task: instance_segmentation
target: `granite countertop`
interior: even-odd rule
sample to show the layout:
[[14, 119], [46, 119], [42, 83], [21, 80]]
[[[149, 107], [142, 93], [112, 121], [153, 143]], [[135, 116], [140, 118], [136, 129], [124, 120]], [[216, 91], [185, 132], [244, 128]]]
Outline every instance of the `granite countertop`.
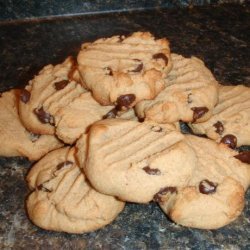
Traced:
[[131, 10], [148, 10], [156, 8], [180, 8], [184, 7], [202, 5], [209, 4], [234, 3], [243, 3], [248, 0], [149, 0], [118, 0], [80, 0], [56, 0], [52, 1], [44, 0], [23, 0], [19, 1], [7, 0], [0, 0], [0, 21], [5, 20], [15, 20], [36, 18], [51, 17], [66, 15], [87, 15], [95, 13], [104, 13], [121, 12]]
[[[172, 51], [187, 56], [194, 55], [204, 60], [206, 64], [212, 71], [220, 83], [235, 84], [243, 83], [250, 87], [249, 70], [249, 38], [250, 5], [230, 5], [208, 6], [178, 9], [158, 9], [142, 11], [137, 11], [51, 18], [47, 19], [19, 20], [8, 22], [0, 22], [0, 41], [1, 45], [0, 76], [0, 92], [11, 88], [24, 86], [42, 66], [51, 63], [55, 64], [60, 62], [69, 55], [76, 55], [80, 47], [81, 43], [117, 34], [128, 34], [134, 31], [150, 31], [158, 37], [166, 37], [170, 40]], [[125, 209], [113, 223], [100, 230], [90, 233], [78, 235], [45, 231], [33, 225], [27, 218], [25, 211], [25, 198], [28, 192], [24, 179], [32, 163], [23, 158], [0, 158], [0, 249], [134, 249], [250, 249], [250, 189], [246, 195], [246, 202], [244, 211], [236, 221], [225, 227], [218, 230], [201, 230], [182, 227], [170, 222], [155, 203], [142, 205], [138, 204], [127, 204]]]

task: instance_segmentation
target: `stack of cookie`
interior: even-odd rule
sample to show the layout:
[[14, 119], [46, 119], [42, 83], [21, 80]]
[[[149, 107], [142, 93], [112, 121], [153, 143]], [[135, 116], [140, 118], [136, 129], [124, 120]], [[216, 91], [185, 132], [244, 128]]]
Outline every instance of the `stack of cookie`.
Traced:
[[[236, 219], [244, 208], [244, 195], [250, 183], [250, 151], [238, 152], [237, 147], [250, 144], [250, 89], [242, 85], [233, 87], [220, 85], [202, 61], [195, 57], [187, 58], [171, 53], [167, 39], [157, 39], [147, 32], [136, 32], [129, 36], [116, 36], [83, 44], [76, 61], [70, 56], [62, 64], [45, 66], [29, 83], [23, 90], [12, 90], [1, 94], [0, 102], [0, 136], [2, 143], [0, 147], [0, 156], [25, 156], [32, 160], [39, 160], [31, 169], [27, 177], [28, 186], [32, 191], [26, 202], [28, 215], [33, 223], [44, 229], [74, 233], [80, 233], [92, 231], [111, 223], [123, 209], [126, 202], [147, 203], [151, 201], [157, 202], [171, 220], [184, 226], [206, 229], [213, 229], [221, 227]], [[182, 133], [179, 125], [180, 121], [188, 123], [193, 132], [189, 135]]]

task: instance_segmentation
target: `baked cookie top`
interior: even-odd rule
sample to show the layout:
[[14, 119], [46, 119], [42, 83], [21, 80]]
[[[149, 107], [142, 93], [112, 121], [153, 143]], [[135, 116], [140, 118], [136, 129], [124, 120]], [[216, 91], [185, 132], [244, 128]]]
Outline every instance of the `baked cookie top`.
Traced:
[[146, 203], [154, 199], [156, 194], [161, 190], [173, 186], [185, 186], [191, 177], [195, 166], [196, 160], [193, 150], [183, 141], [184, 136], [171, 125], [163, 125], [147, 122], [140, 123], [135, 121], [116, 119], [108, 119], [94, 123], [91, 127], [88, 134], [88, 154], [86, 163], [81, 161], [82, 147], [77, 144], [78, 150], [78, 158], [81, 166], [92, 185], [100, 192], [117, 197], [121, 200], [142, 203]]
[[34, 133], [41, 134], [54, 134], [55, 130], [54, 123], [55, 123], [54, 118], [51, 114], [45, 112], [43, 105], [45, 103], [48, 105], [57, 98], [61, 98], [60, 103], [61, 105], [66, 106], [68, 102], [63, 102], [63, 100], [69, 100], [69, 96], [72, 98], [80, 95], [84, 91], [80, 84], [79, 84], [74, 80], [70, 79], [75, 69], [75, 63], [72, 57], [68, 57], [62, 64], [54, 65], [48, 65], [43, 68], [29, 83], [21, 93], [20, 98], [19, 106], [20, 118], [25, 127]]
[[[68, 105], [63, 105], [64, 101], [64, 97], [60, 98], [47, 106], [45, 102], [44, 106], [44, 110], [54, 116], [56, 130], [55, 132], [58, 137], [67, 144], [71, 144], [75, 143], [78, 138], [84, 133], [85, 133], [91, 124], [97, 121], [102, 119], [114, 106], [102, 106], [97, 102], [95, 101], [90, 92], [85, 91], [79, 96], [69, 102]], [[62, 100], [62, 107], [60, 107], [60, 100]]]
[[108, 38], [99, 39], [92, 43], [84, 43], [82, 46], [77, 58], [80, 74], [82, 78], [82, 82], [86, 88], [90, 89], [95, 99], [102, 105], [110, 105], [116, 103], [121, 96], [130, 95], [130, 107], [134, 105], [138, 102], [144, 99], [153, 99], [164, 87], [164, 80], [172, 66], [170, 54], [169, 43], [167, 39], [156, 39], [150, 32], [136, 32], [127, 37], [123, 36], [115, 36]]
[[166, 79], [165, 88], [152, 100], [145, 100], [138, 103], [135, 108], [139, 117], [155, 121], [159, 123], [172, 123], [181, 120], [185, 122], [191, 122], [196, 123], [204, 121], [210, 118], [213, 110], [218, 100], [218, 84], [211, 72], [204, 64], [202, 61], [195, 57], [188, 58], [175, 54], [171, 54], [173, 63], [173, 67]]
[[186, 187], [174, 187], [171, 192], [166, 192], [160, 196], [159, 203], [163, 210], [171, 219], [177, 223], [185, 226], [206, 229], [215, 229], [224, 226], [237, 218], [240, 214], [244, 206], [244, 194], [250, 183], [250, 165], [240, 161], [238, 158], [239, 154], [235, 151], [222, 144], [218, 144], [208, 139], [187, 135], [185, 140], [189, 146], [193, 149], [197, 157], [197, 163], [193, 174]]
[[214, 108], [212, 117], [208, 120], [204, 122], [196, 124], [189, 124], [192, 129], [194, 133], [201, 134], [206, 134], [210, 138], [219, 142], [229, 144], [230, 147], [234, 147], [244, 145], [250, 145], [250, 88], [243, 85], [233, 86], [226, 86], [220, 85], [219, 90], [219, 100], [218, 104]]
[[229, 148], [223, 144], [218, 144], [208, 139], [195, 136], [191, 135], [186, 135], [185, 140], [190, 147], [194, 150], [198, 158], [198, 164], [193, 177], [188, 184], [197, 185], [201, 179], [207, 178], [213, 182], [221, 182], [224, 178], [228, 176], [233, 178], [241, 184], [244, 188], [246, 190], [250, 184], [250, 165], [243, 162], [236, 157], [240, 154], [236, 151]]
[[63, 146], [63, 145], [57, 138], [52, 135], [37, 135], [32, 133], [25, 129], [20, 120], [18, 114], [18, 102], [19, 90], [15, 89], [8, 91], [1, 94], [0, 99], [0, 156], [4, 156], [8, 157], [13, 156], [23, 156], [27, 157], [31, 160], [37, 160], [50, 151]]
[[97, 192], [91, 187], [75, 161], [75, 148], [64, 147], [64, 148], [56, 150], [48, 154], [33, 166], [27, 177], [29, 188], [33, 191], [29, 196], [26, 203], [28, 215], [32, 222], [43, 229], [73, 233], [82, 233], [92, 231], [100, 228], [112, 222], [123, 209], [126, 203], [119, 201], [114, 197], [101, 194]]

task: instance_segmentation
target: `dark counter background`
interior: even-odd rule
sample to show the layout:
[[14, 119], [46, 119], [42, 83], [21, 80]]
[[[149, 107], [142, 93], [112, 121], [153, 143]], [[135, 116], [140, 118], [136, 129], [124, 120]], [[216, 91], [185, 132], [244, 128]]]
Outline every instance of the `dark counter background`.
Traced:
[[72, 15], [87, 14], [87, 15], [95, 13], [112, 12], [134, 10], [141, 10], [159, 8], [168, 8], [185, 7], [192, 6], [213, 4], [228, 3], [243, 3], [247, 0], [52, 0], [0, 0], [0, 20], [9, 20], [37, 18], [52, 16]]
[[[49, 63], [59, 63], [68, 55], [76, 55], [82, 42], [92, 41], [100, 37], [105, 37], [117, 34], [129, 34], [134, 31], [150, 31], [158, 37], [166, 37], [170, 40], [172, 51], [187, 56], [194, 55], [204, 60], [206, 64], [212, 71], [219, 82], [226, 84], [238, 84], [243, 83], [250, 87], [249, 70], [249, 42], [250, 6], [246, 4], [242, 5], [224, 4], [213, 6], [204, 6], [184, 8], [167, 8], [163, 7], [144, 10], [132, 10], [134, 11], [43, 18], [3, 20], [0, 24], [0, 92], [15, 87], [22, 87], [45, 65]], [[243, 214], [233, 223], [219, 230], [200, 230], [181, 227], [170, 222], [154, 202], [147, 205], [129, 204], [113, 223], [104, 228], [92, 233], [78, 235], [43, 231], [30, 223], [25, 213], [24, 200], [28, 193], [24, 179], [31, 163], [22, 158], [6, 158], [0, 157], [0, 249], [125, 249], [250, 249], [250, 190], [246, 196], [246, 204]]]

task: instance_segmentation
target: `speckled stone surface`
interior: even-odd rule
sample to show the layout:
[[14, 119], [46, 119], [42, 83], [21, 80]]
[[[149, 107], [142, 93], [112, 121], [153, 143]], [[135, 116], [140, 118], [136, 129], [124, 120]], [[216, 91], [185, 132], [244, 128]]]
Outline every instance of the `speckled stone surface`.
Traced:
[[[20, 1], [6, 0], [0, 0], [0, 20], [6, 20], [26, 18], [43, 17], [47, 16], [64, 15], [74, 15], [82, 13], [105, 12], [122, 11], [130, 9], [138, 9], [147, 8], [147, 9], [159, 7], [174, 7], [173, 1], [163, 0], [154, 0], [150, 1], [144, 0], [137, 1], [131, 0], [109, 0], [105, 1], [101, 0], [85, 0], [81, 1], [77, 0], [56, 0], [52, 1], [44, 0], [24, 0]], [[187, 3], [187, 1], [183, 1], [183, 4]], [[199, 1], [204, 2], [203, 0]]]
[[[194, 55], [203, 59], [221, 83], [236, 84], [243, 83], [250, 87], [249, 70], [249, 42], [250, 38], [248, 34], [250, 19], [249, 15], [250, 9], [249, 5], [221, 5], [216, 7], [195, 7], [190, 9], [156, 10], [71, 17], [29, 22], [0, 23], [0, 42], [1, 46], [0, 67], [0, 92], [11, 88], [24, 86], [31, 77], [43, 66], [49, 63], [57, 63], [63, 60], [68, 55], [76, 55], [82, 42], [91, 41], [99, 37], [110, 36], [116, 34], [127, 34], [139, 30], [149, 30], [159, 37], [166, 36], [170, 40], [172, 51], [188, 56]], [[246, 195], [246, 204], [243, 214], [233, 223], [219, 230], [200, 230], [181, 227], [170, 222], [154, 202], [147, 205], [128, 204], [125, 209], [113, 223], [104, 228], [92, 233], [77, 235], [44, 231], [36, 227], [27, 219], [24, 200], [28, 193], [24, 179], [31, 164], [24, 158], [5, 158], [1, 157], [0, 165], [0, 249], [127, 249], [246, 249], [250, 249], [250, 189]]]
[[244, 0], [176, 0], [141, 0], [137, 1], [133, 0], [104, 0], [106, 1], [100, 0], [56, 0], [52, 1], [44, 0], [23, 0], [19, 1], [7, 0], [0, 0], [0, 20], [23, 19], [38, 17], [43, 17], [61, 15], [66, 15], [87, 14], [97, 12], [103, 12], [126, 11], [129, 9], [131, 10], [161, 8], [165, 7], [169, 8], [178, 7], [185, 7], [193, 5], [197, 5], [212, 4], [224, 2], [244, 2]]

